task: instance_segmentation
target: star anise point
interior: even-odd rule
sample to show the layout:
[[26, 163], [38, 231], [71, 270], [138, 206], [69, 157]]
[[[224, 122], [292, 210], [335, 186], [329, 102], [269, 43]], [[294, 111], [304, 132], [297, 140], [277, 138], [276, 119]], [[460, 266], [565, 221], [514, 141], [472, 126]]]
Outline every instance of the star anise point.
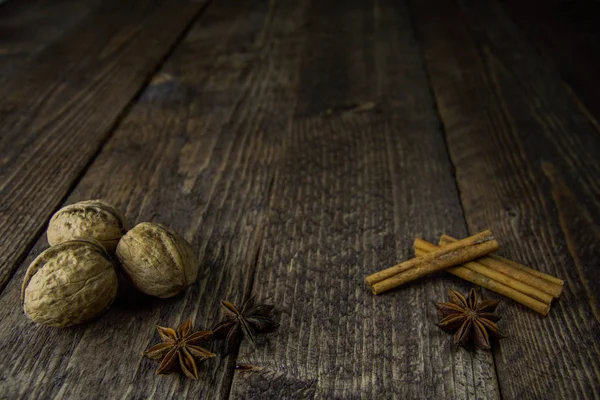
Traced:
[[192, 323], [189, 318], [177, 328], [177, 330], [170, 328], [156, 327], [163, 343], [155, 345], [145, 351], [142, 356], [155, 360], [162, 361], [156, 372], [157, 375], [166, 375], [171, 373], [176, 370], [180, 370], [185, 375], [195, 380], [198, 380], [198, 368], [197, 363], [215, 357], [215, 354], [197, 345], [199, 343], [206, 340], [212, 335], [212, 331], [200, 331], [194, 332]]
[[435, 303], [441, 320], [435, 324], [442, 329], [447, 331], [454, 332], [454, 343], [464, 345], [471, 339], [477, 348], [487, 349], [491, 349], [490, 336], [501, 338], [506, 336], [499, 329], [495, 323], [501, 318], [494, 313], [500, 301], [486, 300], [478, 301], [477, 293], [475, 289], [471, 289], [467, 297], [454, 290], [449, 290], [448, 295], [450, 298], [450, 302], [444, 303]]
[[232, 353], [244, 337], [252, 343], [256, 348], [256, 334], [262, 332], [273, 330], [279, 326], [270, 316], [274, 306], [261, 304], [255, 305], [255, 298], [251, 297], [245, 301], [240, 309], [227, 300], [222, 300], [221, 303], [227, 317], [212, 329], [218, 335], [225, 336], [225, 353]]

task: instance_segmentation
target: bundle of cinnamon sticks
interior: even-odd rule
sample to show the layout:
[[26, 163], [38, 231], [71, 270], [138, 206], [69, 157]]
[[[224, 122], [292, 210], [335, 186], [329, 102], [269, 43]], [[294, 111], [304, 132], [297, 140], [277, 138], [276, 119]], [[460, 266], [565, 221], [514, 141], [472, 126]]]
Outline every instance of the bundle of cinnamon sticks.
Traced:
[[548, 314], [552, 300], [561, 296], [565, 281], [504, 258], [489, 254], [499, 249], [499, 244], [490, 231], [488, 230], [461, 240], [443, 234], [438, 245], [417, 238], [413, 245], [416, 257], [405, 262], [368, 276], [366, 281], [376, 295], [436, 271], [444, 269], [454, 275], [510, 298], [544, 315]]

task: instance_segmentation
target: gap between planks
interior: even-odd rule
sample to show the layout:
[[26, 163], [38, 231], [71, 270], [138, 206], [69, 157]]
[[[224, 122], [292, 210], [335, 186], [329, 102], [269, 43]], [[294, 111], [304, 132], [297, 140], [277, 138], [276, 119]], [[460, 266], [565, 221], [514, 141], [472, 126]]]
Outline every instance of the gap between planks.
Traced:
[[[443, 117], [440, 112], [438, 103], [438, 99], [431, 83], [431, 73], [422, 48], [422, 41], [419, 36], [415, 26], [415, 15], [412, 3], [410, 0], [407, 3], [407, 7], [410, 17], [410, 21], [411, 29], [414, 35], [424, 72], [428, 91], [432, 100], [434, 111], [440, 123], [439, 131], [440, 131], [447, 156], [452, 168], [452, 175], [458, 197], [458, 200], [462, 216], [462, 221], [466, 231], [469, 235], [474, 233], [469, 228], [468, 219], [467, 221], [462, 191], [457, 179], [456, 171], [457, 171], [456, 163], [451, 154], [447, 136], [446, 127]], [[494, 372], [494, 377], [496, 389], [498, 393], [499, 399], [503, 399], [498, 370], [496, 367], [496, 357], [493, 351], [491, 351], [492, 368]], [[485, 288], [479, 288], [484, 292]]]
[[[154, 77], [173, 53], [177, 47], [186, 36], [197, 21], [213, 2], [213, 0], [207, 0], [196, 12], [172, 43], [171, 45], [167, 47], [163, 55], [158, 61], [152, 71], [149, 72], [143, 83], [133, 97], [122, 109], [98, 145], [95, 151], [87, 162], [82, 168], [52, 211], [52, 215], [59, 209], [60, 209], [100, 154], [115, 132], [144, 92]], [[15, 260], [14, 265], [5, 281], [0, 283], [0, 296], [17, 271], [19, 265], [23, 263], [27, 256], [33, 249], [35, 245], [44, 233], [46, 228], [46, 222], [38, 228], [38, 229], [32, 238], [24, 247], [21, 253]]]

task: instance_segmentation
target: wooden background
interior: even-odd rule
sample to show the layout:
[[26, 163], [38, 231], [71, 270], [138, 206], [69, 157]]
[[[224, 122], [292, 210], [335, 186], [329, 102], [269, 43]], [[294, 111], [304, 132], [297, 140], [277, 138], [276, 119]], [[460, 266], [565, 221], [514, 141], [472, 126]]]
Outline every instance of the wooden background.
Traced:
[[[600, 8], [596, 1], [366, 0], [323, 1], [209, 0], [8, 0], [0, 6], [0, 398], [159, 398], [277, 399], [292, 398], [600, 399], [600, 103]], [[62, 330], [36, 326], [23, 315], [18, 293], [27, 265], [48, 246], [44, 232], [49, 216], [64, 204], [100, 197], [120, 207], [132, 223], [154, 220], [173, 227], [193, 243], [201, 261], [199, 281], [179, 297], [162, 301], [126, 291], [103, 317], [84, 325]], [[491, 351], [469, 352], [451, 345], [451, 337], [434, 326], [436, 315], [432, 302], [443, 300], [449, 287], [466, 292], [470, 285], [442, 272], [375, 299], [362, 282], [366, 275], [412, 256], [410, 245], [417, 235], [433, 241], [443, 232], [461, 237], [490, 227], [501, 241], [501, 254], [566, 280], [566, 291], [545, 318], [511, 301], [502, 302], [500, 326], [509, 336]], [[252, 294], [275, 306], [280, 329], [262, 337], [256, 350], [244, 342], [238, 354], [218, 357], [202, 365], [198, 383], [176, 375], [155, 377], [156, 363], [141, 358], [141, 352], [157, 341], [154, 325], [173, 326], [190, 317], [198, 328], [208, 328], [222, 317], [220, 299], [239, 303]]]

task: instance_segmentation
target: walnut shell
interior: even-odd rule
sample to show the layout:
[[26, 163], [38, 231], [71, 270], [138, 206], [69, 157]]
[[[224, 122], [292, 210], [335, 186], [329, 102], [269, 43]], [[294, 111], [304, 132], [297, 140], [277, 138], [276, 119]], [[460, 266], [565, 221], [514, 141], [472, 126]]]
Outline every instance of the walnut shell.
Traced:
[[113, 302], [117, 295], [118, 283], [114, 266], [107, 252], [98, 241], [88, 238], [78, 238], [51, 247], [40, 254], [28, 268], [22, 287], [22, 297], [24, 304], [24, 312], [32, 320], [40, 324], [61, 327], [65, 327], [85, 322], [97, 316], [107, 309]]
[[126, 224], [125, 219], [119, 210], [110, 204], [100, 200], [89, 200], [76, 203], [62, 208], [53, 215], [49, 223], [47, 233], [48, 241], [51, 246], [70, 240], [76, 237], [90, 237], [97, 240], [110, 252], [114, 252], [118, 242], [122, 236], [126, 231]]
[[198, 272], [198, 262], [192, 247], [185, 239], [169, 228], [159, 224], [145, 222], [137, 225], [125, 234], [119, 242], [117, 247], [116, 254], [120, 261], [124, 271], [137, 289], [144, 293], [162, 298], [175, 296], [196, 280]]

